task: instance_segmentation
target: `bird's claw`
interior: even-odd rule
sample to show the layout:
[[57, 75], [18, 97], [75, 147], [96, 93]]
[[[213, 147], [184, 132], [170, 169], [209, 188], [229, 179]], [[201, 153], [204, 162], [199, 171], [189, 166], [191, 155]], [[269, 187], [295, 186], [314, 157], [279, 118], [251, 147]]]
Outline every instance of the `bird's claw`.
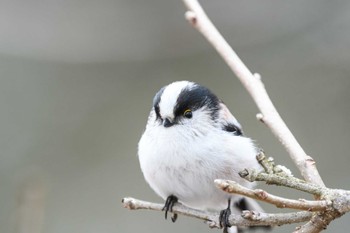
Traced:
[[[173, 210], [173, 208], [174, 204], [178, 202], [178, 198], [176, 196], [172, 195], [170, 195], [166, 200], [164, 207], [163, 206], [162, 210], [165, 211], [165, 219], [167, 219], [167, 217], [168, 211], [172, 212]], [[173, 223], [174, 222], [177, 220], [177, 215], [176, 213], [172, 213], [171, 219]]]
[[226, 209], [220, 211], [219, 219], [220, 227], [224, 228], [223, 229], [223, 233], [227, 233], [228, 232], [228, 228], [232, 226], [230, 225], [229, 221], [229, 218], [231, 214], [230, 204], [230, 200], [228, 206]]

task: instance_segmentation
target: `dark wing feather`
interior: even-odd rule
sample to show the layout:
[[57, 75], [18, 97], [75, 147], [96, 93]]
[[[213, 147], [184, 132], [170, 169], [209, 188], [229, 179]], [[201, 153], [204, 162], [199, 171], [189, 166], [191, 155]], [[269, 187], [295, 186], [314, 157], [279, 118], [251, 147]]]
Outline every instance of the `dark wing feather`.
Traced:
[[219, 118], [221, 121], [223, 131], [224, 130], [231, 133], [236, 136], [240, 136], [243, 135], [243, 132], [240, 125], [236, 119], [231, 113], [225, 104], [221, 103], [220, 105], [221, 111], [220, 110], [221, 115]]

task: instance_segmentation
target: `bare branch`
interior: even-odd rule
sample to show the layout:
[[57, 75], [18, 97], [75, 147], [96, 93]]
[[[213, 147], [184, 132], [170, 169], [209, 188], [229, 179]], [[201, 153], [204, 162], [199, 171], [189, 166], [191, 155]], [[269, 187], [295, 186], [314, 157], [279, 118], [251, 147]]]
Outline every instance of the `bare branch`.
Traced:
[[[292, 213], [282, 213], [276, 214], [260, 213], [253, 211], [244, 211], [242, 215], [238, 215], [230, 214], [230, 224], [233, 226], [272, 226], [281, 225], [304, 222], [309, 220], [312, 216], [312, 212], [304, 211]], [[219, 219], [219, 213], [213, 213], [196, 210], [185, 206], [177, 202], [173, 208], [173, 212], [179, 214], [203, 220], [207, 222], [211, 228], [220, 228]], [[162, 211], [163, 204], [152, 203], [136, 199], [129, 197], [125, 197], [122, 201], [124, 208], [129, 208], [127, 209], [134, 210], [142, 209], [151, 210]]]
[[313, 216], [310, 221], [308, 221], [305, 225], [298, 227], [294, 233], [306, 233], [304, 232], [311, 233], [317, 233], [321, 231], [326, 229], [330, 222], [337, 218], [341, 217], [344, 213], [341, 213], [337, 211], [327, 211], [323, 212], [320, 212]]
[[[150, 210], [163, 211], [164, 204], [153, 203], [136, 199], [130, 197], [126, 197], [122, 199], [123, 207], [132, 210], [145, 209]], [[179, 203], [177, 203], [173, 208], [173, 212], [179, 214], [187, 216], [193, 217], [210, 222], [215, 222], [216, 220], [216, 216], [213, 217], [211, 213], [189, 208]], [[217, 223], [217, 226], [219, 226], [219, 223]]]
[[256, 156], [257, 160], [262, 166], [267, 174], [271, 174], [275, 173], [274, 169], [275, 165], [272, 160], [272, 158], [270, 159], [266, 157], [263, 151], [259, 151], [261, 152]]
[[253, 221], [258, 221], [265, 220], [265, 221], [270, 223], [271, 225], [269, 226], [282, 226], [279, 224], [283, 222], [284, 225], [289, 224], [308, 221], [311, 217], [313, 213], [306, 211], [295, 212], [289, 213], [278, 213], [274, 214], [262, 213], [258, 213], [254, 211], [243, 211], [242, 213], [242, 217]]
[[275, 108], [264, 87], [259, 75], [253, 75], [211, 22], [197, 0], [183, 0], [189, 11], [186, 14], [186, 18], [194, 28], [201, 32], [204, 36], [212, 45], [222, 57], [247, 90], [254, 100], [261, 112], [259, 119], [267, 125], [285, 148], [300, 171], [305, 180], [319, 185], [324, 186], [324, 184], [316, 168], [315, 161], [309, 156], [305, 152], [286, 125]]
[[261, 189], [250, 189], [243, 186], [234, 181], [218, 179], [214, 181], [218, 188], [219, 188], [226, 192], [233, 194], [237, 194], [241, 195], [272, 204], [279, 208], [289, 208], [310, 211], [324, 211], [331, 206], [332, 202], [324, 200], [318, 201], [298, 200], [288, 199], [273, 195]]
[[245, 169], [239, 173], [241, 177], [251, 182], [258, 181], [264, 181], [268, 184], [272, 184], [291, 188], [301, 191], [309, 193], [317, 196], [321, 196], [325, 190], [329, 190], [328, 189], [322, 186], [317, 185], [310, 183], [308, 183], [303, 180], [301, 180], [292, 176], [283, 176], [276, 174], [269, 174], [261, 172], [259, 172], [253, 169]]
[[350, 211], [350, 192], [346, 190], [333, 189], [329, 189], [325, 194], [326, 198], [332, 200], [332, 210], [319, 213], [313, 216], [311, 220], [304, 225], [297, 228], [295, 233], [306, 233], [304, 232], [313, 233], [320, 232], [326, 228], [330, 222], [337, 218], [341, 217], [341, 216]]
[[292, 233], [305, 233], [303, 232], [312, 233], [316, 233], [321, 232], [321, 231], [326, 229], [329, 223], [326, 221], [320, 216], [316, 217], [314, 217], [308, 222], [304, 225], [296, 228], [296, 230]]
[[[204, 36], [212, 45], [222, 57], [244, 86], [252, 97], [261, 113], [257, 114], [257, 118], [267, 126], [283, 145], [298, 168], [306, 181], [295, 178], [288, 169], [282, 166], [274, 164], [270, 158], [265, 158], [263, 155], [257, 159], [262, 165], [266, 172], [261, 172], [246, 169], [240, 173], [240, 176], [250, 181], [264, 181], [268, 184], [272, 184], [284, 186], [302, 191], [315, 195], [318, 201], [294, 200], [275, 196], [262, 190], [251, 190], [230, 181], [217, 180], [216, 183], [220, 188], [226, 191], [250, 197], [270, 203], [283, 208], [291, 208], [307, 210], [299, 212], [283, 214], [273, 214], [261, 213], [254, 211], [243, 211], [242, 215], [231, 215], [229, 220], [231, 225], [242, 226], [270, 226], [309, 221], [306, 224], [296, 229], [296, 233], [306, 232], [310, 233], [319, 232], [326, 228], [329, 223], [335, 219], [350, 211], [350, 191], [337, 189], [330, 189], [325, 186], [319, 174], [314, 161], [311, 157], [307, 155], [286, 125], [275, 108], [267, 93], [263, 83], [259, 74], [252, 74], [211, 22], [197, 0], [183, 0], [189, 11], [184, 15], [191, 25], [204, 35]], [[173, 208], [173, 213], [180, 214], [204, 220], [212, 227], [220, 227], [219, 218], [219, 214], [192, 209], [178, 203]], [[162, 204], [151, 203], [131, 198], [123, 198], [123, 204], [125, 208], [134, 209], [145, 209], [161, 211], [164, 208]]]

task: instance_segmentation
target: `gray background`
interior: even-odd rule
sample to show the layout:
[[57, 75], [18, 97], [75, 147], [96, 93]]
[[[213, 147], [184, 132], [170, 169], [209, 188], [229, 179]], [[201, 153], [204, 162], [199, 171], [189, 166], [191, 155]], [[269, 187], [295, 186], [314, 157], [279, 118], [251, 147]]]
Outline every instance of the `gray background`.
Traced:
[[[11, 1], [0, 1], [0, 201], [0, 232], [53, 233], [83, 232], [87, 233], [138, 232], [221, 232], [209, 228], [200, 221], [180, 216], [176, 224], [163, 220], [163, 213], [148, 211], [129, 211], [121, 207], [121, 199], [127, 195], [151, 201], [162, 202], [146, 184], [139, 169], [137, 155], [137, 143], [144, 129], [153, 96], [161, 87], [173, 81], [186, 79], [196, 81], [210, 88], [222, 98], [244, 127], [245, 132], [281, 164], [288, 165], [298, 177], [299, 174], [281, 146], [265, 126], [255, 120], [257, 109], [249, 96], [212, 48], [183, 18], [185, 9], [181, 1], [141, 0], [61, 1], [23, 0]], [[315, 158], [320, 172], [327, 186], [349, 189], [349, 155], [348, 150], [350, 131], [349, 115], [350, 27], [350, 2], [318, 0], [300, 1], [248, 1], [224, 0], [216, 1], [202, 0], [203, 5], [212, 19], [251, 70], [261, 74], [272, 99], [283, 117], [308, 154]], [[330, 224], [329, 232], [348, 232], [350, 217], [346, 216]], [[294, 198], [311, 196], [294, 191], [261, 185], [272, 193]], [[275, 228], [272, 232], [291, 232], [296, 225]], [[288, 211], [265, 205], [265, 209], [270, 212]]]

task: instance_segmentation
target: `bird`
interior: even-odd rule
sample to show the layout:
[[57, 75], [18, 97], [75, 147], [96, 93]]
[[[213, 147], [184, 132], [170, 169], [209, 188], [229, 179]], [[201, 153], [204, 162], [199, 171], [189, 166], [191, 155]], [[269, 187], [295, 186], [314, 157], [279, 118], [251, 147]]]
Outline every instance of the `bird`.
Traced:
[[[229, 216], [233, 213], [239, 213], [245, 209], [261, 211], [261, 207], [251, 199], [236, 195], [229, 194], [217, 188], [214, 183], [214, 179], [225, 179], [232, 180], [248, 188], [253, 188], [255, 184], [247, 181], [239, 176], [239, 172], [246, 168], [261, 170], [261, 166], [256, 159], [259, 149], [253, 140], [243, 134], [242, 127], [221, 99], [216, 96], [211, 90], [197, 83], [183, 80], [171, 83], [161, 88], [153, 98], [153, 104], [147, 122], [146, 128], [142, 135], [138, 144], [138, 156], [141, 169], [146, 181], [155, 192], [165, 200], [164, 210], [166, 219], [168, 212], [172, 212], [173, 206], [178, 202], [184, 205], [198, 210], [220, 212], [219, 221], [225, 232], [237, 232], [242, 229], [229, 225]], [[172, 214], [171, 218], [174, 223], [177, 218], [177, 214]]]

